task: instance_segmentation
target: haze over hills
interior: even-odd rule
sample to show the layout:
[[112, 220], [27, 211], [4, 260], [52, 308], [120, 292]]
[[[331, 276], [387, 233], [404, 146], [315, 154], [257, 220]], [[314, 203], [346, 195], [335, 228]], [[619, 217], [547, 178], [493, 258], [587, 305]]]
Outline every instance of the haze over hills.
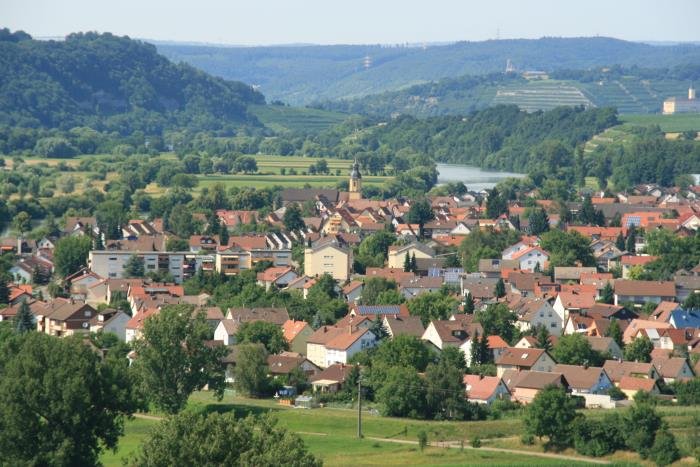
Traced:
[[494, 40], [419, 47], [392, 47], [375, 45], [289, 46], [259, 47], [219, 47], [195, 45], [157, 44], [158, 50], [175, 62], [183, 61], [214, 75], [255, 85], [271, 100], [279, 99], [294, 105], [307, 104], [317, 101], [359, 97], [398, 89], [443, 78], [485, 74], [504, 71], [508, 58], [520, 70], [538, 70], [585, 69], [610, 65], [670, 67], [700, 62], [700, 46], [688, 44], [666, 46], [652, 45], [602, 37], [583, 38], [544, 38], [536, 40]]

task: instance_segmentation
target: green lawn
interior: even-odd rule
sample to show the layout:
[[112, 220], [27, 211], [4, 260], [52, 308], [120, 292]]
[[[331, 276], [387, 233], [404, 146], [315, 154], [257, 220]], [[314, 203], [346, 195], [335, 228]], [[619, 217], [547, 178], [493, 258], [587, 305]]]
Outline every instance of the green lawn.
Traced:
[[667, 132], [700, 131], [700, 114], [677, 114], [673, 115], [651, 114], [623, 114], [619, 116], [621, 121], [638, 125], [659, 125], [662, 131]]

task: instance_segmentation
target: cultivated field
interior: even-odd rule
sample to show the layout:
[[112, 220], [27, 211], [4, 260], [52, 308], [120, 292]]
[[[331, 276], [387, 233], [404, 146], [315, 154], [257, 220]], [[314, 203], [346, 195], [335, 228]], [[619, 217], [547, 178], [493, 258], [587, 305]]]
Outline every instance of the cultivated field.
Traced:
[[662, 131], [667, 132], [700, 131], [700, 114], [680, 114], [668, 115], [656, 114], [640, 115], [622, 115], [619, 118], [624, 122], [639, 125], [659, 125]]

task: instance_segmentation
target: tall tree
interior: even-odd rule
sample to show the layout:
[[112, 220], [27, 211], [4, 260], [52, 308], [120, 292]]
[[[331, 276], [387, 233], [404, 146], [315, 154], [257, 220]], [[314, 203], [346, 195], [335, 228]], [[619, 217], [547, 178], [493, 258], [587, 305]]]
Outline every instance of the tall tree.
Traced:
[[550, 339], [551, 335], [546, 327], [542, 325], [538, 325], [535, 330], [535, 336], [537, 340], [535, 346], [535, 347], [549, 351], [552, 349], [552, 344]]
[[227, 246], [229, 243], [230, 238], [228, 229], [226, 225], [223, 220], [222, 220], [219, 227], [219, 241], [221, 246]]
[[515, 314], [503, 303], [490, 304], [485, 311], [481, 311], [476, 314], [477, 321], [482, 325], [485, 335], [497, 335], [501, 337], [508, 343], [513, 344], [518, 335], [518, 331], [515, 325], [517, 319]]
[[9, 304], [10, 290], [9, 285], [11, 282], [11, 278], [7, 274], [0, 272], [0, 304]]
[[489, 191], [487, 200], [486, 205], [486, 216], [491, 219], [494, 219], [498, 217], [502, 214], [507, 213], [508, 211], [507, 199], [500, 193], [497, 187], [495, 187]]
[[21, 211], [13, 217], [12, 222], [12, 226], [13, 230], [19, 234], [19, 236], [23, 236], [25, 232], [29, 231], [31, 228], [31, 216], [25, 211]]
[[601, 292], [601, 302], [607, 304], [613, 304], [614, 302], [614, 290], [611, 282], [609, 280], [604, 287]]
[[14, 319], [15, 321], [15, 328], [17, 332], [22, 333], [28, 332], [36, 329], [35, 320], [34, 316], [31, 311], [27, 300], [23, 300], [20, 305], [16, 315]]
[[389, 367], [385, 375], [381, 386], [376, 393], [376, 399], [381, 405], [381, 413], [385, 416], [421, 418], [425, 415], [426, 395], [426, 380], [420, 376], [415, 368], [403, 366]]
[[577, 416], [575, 402], [568, 396], [563, 388], [551, 386], [539, 392], [525, 410], [524, 422], [527, 432], [538, 437], [548, 436], [547, 447], [561, 448], [569, 445], [572, 433], [573, 423]]
[[408, 223], [419, 224], [420, 236], [423, 236], [423, 228], [426, 223], [434, 219], [435, 217], [430, 201], [425, 198], [421, 198], [414, 201], [411, 205], [407, 215], [407, 219]]
[[406, 252], [404, 260], [403, 268], [404, 272], [409, 272], [411, 269], [411, 262], [410, 257], [408, 252]]
[[139, 278], [143, 277], [145, 273], [145, 269], [144, 262], [143, 258], [137, 255], [131, 255], [124, 265], [124, 273], [125, 277], [132, 278]]
[[0, 457], [5, 465], [98, 465], [101, 450], [114, 448], [123, 432], [124, 419], [137, 409], [126, 359], [101, 361], [95, 353], [79, 339], [58, 339], [42, 333], [25, 333], [3, 346], [0, 370]]
[[500, 277], [495, 285], [494, 294], [497, 298], [501, 298], [505, 296], [506, 294], [505, 286], [504, 281]]
[[276, 354], [289, 349], [289, 345], [284, 336], [280, 326], [266, 321], [255, 321], [243, 323], [236, 334], [236, 342], [241, 344], [246, 343], [260, 343], [264, 345], [267, 351], [271, 354]]
[[654, 347], [650, 339], [643, 335], [642, 337], [638, 337], [625, 346], [624, 353], [625, 360], [639, 362], [643, 362], [647, 363], [651, 361], [651, 353]]
[[556, 362], [563, 364], [576, 365], [582, 365], [597, 366], [602, 364], [604, 359], [601, 354], [593, 349], [587, 339], [582, 335], [577, 333], [560, 337], [557, 342], [552, 351], [552, 356]]
[[168, 413], [175, 413], [184, 407], [190, 394], [208, 385], [217, 397], [222, 398], [225, 384], [223, 367], [220, 361], [227, 351], [224, 346], [209, 346], [208, 341], [211, 337], [211, 329], [203, 313], [194, 314], [192, 305], [170, 305], [163, 308], [160, 313], [153, 315], [144, 321], [143, 336], [135, 342], [134, 348], [138, 357], [134, 363], [134, 368], [138, 375], [143, 392], [150, 401]]
[[475, 304], [473, 296], [471, 293], [468, 293], [465, 298], [465, 303], [463, 309], [465, 314], [473, 314], [475, 310]]
[[609, 326], [605, 334], [606, 337], [611, 337], [622, 349], [623, 345], [623, 334], [621, 328], [617, 319], [612, 318]]
[[532, 210], [528, 217], [529, 227], [529, 232], [533, 235], [539, 235], [545, 232], [549, 231], [549, 219], [546, 212], [543, 208], [539, 207]]
[[414, 252], [411, 257], [410, 264], [410, 271], [416, 273], [417, 271], [417, 262], [415, 254], [415, 252]]
[[54, 263], [56, 271], [60, 276], [67, 276], [76, 272], [86, 266], [89, 252], [92, 247], [92, 242], [90, 238], [86, 236], [67, 236], [57, 241], [54, 251]]
[[301, 210], [298, 205], [294, 204], [289, 204], [286, 208], [283, 218], [284, 225], [286, 229], [290, 231], [297, 230], [303, 230], [305, 226], [302, 216]]
[[121, 229], [122, 225], [128, 220], [126, 211], [120, 202], [109, 200], [98, 205], [96, 209], [96, 219], [101, 232], [105, 235], [106, 239], [118, 239], [122, 237]]
[[257, 397], [268, 396], [271, 388], [268, 375], [269, 369], [267, 363], [267, 359], [268, 353], [263, 345], [259, 343], [248, 343], [237, 346], [237, 352], [236, 365], [234, 369], [235, 388], [248, 396]]

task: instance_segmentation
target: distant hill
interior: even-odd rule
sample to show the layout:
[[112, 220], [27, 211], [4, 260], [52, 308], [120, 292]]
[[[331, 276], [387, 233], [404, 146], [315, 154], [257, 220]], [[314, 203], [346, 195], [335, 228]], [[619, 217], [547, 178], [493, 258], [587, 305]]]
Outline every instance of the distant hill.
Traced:
[[502, 73], [480, 76], [465, 76], [458, 78], [451, 78], [359, 98], [320, 102], [317, 106], [330, 110], [385, 117], [396, 114], [405, 114], [421, 117], [444, 115], [460, 115], [498, 104], [514, 104], [527, 111], [548, 110], [561, 106], [614, 107], [622, 114], [636, 114], [659, 113], [664, 99], [671, 96], [686, 94], [689, 83], [700, 80], [700, 64], [699, 66], [668, 69], [610, 68], [582, 71], [563, 70], [552, 72], [552, 79], [527, 80], [517, 73], [508, 74]]
[[0, 124], [30, 127], [67, 128], [83, 125], [104, 131], [116, 131], [124, 135], [139, 130], [149, 134], [160, 133], [164, 129], [173, 127], [210, 130], [261, 125], [255, 116], [248, 112], [248, 106], [265, 104], [264, 96], [246, 84], [217, 78], [186, 64], [174, 64], [158, 53], [155, 46], [128, 38], [96, 33], [72, 34], [63, 41], [36, 41], [23, 32], [12, 33], [0, 29]]
[[423, 47], [390, 47], [375, 45], [300, 46], [254, 47], [224, 47], [164, 44], [158, 44], [158, 50], [175, 62], [183, 61], [215, 75], [256, 85], [269, 99], [279, 99], [294, 105], [356, 97], [401, 89], [412, 85], [467, 75], [481, 75], [504, 71], [508, 58], [520, 70], [542, 70], [585, 69], [610, 65], [667, 67], [700, 62], [700, 45], [682, 45], [662, 46], [631, 42], [601, 37], [588, 38], [544, 38], [536, 40], [494, 40], [478, 42], [459, 42], [455, 44]]

